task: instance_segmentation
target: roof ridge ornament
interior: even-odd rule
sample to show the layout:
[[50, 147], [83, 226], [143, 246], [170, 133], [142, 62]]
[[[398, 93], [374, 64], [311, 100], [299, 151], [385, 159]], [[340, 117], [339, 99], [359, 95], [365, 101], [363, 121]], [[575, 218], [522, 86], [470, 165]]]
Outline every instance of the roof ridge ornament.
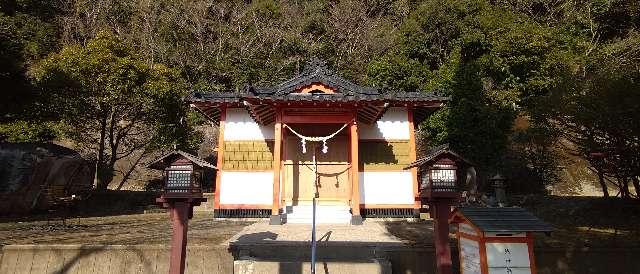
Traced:
[[328, 72], [329, 70], [326, 61], [317, 57], [318, 56], [312, 56], [307, 62], [303, 70], [303, 74], [315, 72], [313, 71], [321, 71]]

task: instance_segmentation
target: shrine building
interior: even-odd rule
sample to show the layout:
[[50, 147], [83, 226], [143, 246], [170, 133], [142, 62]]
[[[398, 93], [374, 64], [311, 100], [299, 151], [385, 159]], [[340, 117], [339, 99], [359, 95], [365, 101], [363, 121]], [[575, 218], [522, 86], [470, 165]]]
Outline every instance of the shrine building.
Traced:
[[300, 74], [278, 85], [269, 87], [248, 86], [240, 92], [218, 93], [193, 92], [186, 99], [192, 107], [218, 126], [217, 169], [213, 203], [216, 217], [270, 217], [271, 224], [292, 223], [306, 223], [311, 221], [311, 201], [315, 195], [318, 202], [317, 223], [345, 223], [360, 224], [363, 217], [414, 216], [419, 206], [417, 168], [406, 170], [402, 168], [416, 160], [415, 130], [417, 125], [446, 102], [448, 97], [426, 92], [386, 93], [384, 89], [360, 86], [338, 75], [317, 59], [312, 59]]

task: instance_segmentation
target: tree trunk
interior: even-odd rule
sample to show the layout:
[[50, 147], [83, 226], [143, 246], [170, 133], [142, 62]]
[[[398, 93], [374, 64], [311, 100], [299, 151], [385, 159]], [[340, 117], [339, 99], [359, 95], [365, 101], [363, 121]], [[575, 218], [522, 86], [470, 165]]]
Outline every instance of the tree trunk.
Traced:
[[621, 197], [624, 198], [628, 198], [630, 197], [629, 192], [630, 194], [628, 180], [626, 177], [618, 177], [618, 181], [620, 185], [621, 189]]
[[640, 179], [639, 181], [638, 176], [632, 176], [632, 181], [635, 191], [637, 200], [638, 199], [640, 199]]
[[141, 154], [136, 160], [129, 168], [128, 170], [124, 175], [121, 181], [116, 189], [119, 190], [120, 190], [129, 178], [136, 167], [140, 162], [145, 155], [146, 155], [146, 151], [145, 151], [141, 153]]
[[97, 155], [97, 165], [96, 176], [97, 180], [96, 187], [98, 189], [103, 190], [107, 188], [109, 183], [107, 176], [105, 176], [106, 172], [105, 167], [105, 154], [104, 156], [106, 137], [107, 117], [103, 116], [100, 121], [100, 137], [98, 150]]
[[608, 198], [610, 197], [606, 183], [604, 177], [604, 173], [603, 175], [602, 171], [598, 171], [598, 178], [600, 185], [602, 189], [603, 195], [603, 197]]

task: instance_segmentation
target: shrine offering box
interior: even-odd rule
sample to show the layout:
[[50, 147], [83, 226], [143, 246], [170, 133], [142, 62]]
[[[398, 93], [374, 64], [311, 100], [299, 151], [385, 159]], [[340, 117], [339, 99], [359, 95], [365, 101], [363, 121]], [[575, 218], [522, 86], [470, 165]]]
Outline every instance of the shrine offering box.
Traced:
[[536, 273], [535, 261], [533, 245], [533, 233], [538, 232], [550, 233], [553, 228], [522, 208], [480, 208], [464, 207], [455, 209], [449, 222], [457, 226], [456, 236], [458, 241], [460, 268], [460, 274], [532, 274]]

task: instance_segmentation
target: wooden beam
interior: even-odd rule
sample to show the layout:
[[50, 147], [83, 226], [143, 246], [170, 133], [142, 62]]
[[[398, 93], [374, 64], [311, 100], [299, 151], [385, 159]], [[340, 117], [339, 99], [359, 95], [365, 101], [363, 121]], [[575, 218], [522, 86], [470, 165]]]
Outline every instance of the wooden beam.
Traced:
[[221, 179], [221, 175], [223, 171], [223, 167], [224, 161], [223, 162], [224, 154], [224, 132], [226, 117], [226, 105], [221, 105], [220, 108], [220, 120], [218, 130], [218, 142], [217, 161], [216, 165], [218, 169], [217, 169], [215, 182], [214, 203], [214, 209], [220, 209], [220, 196], [221, 188], [220, 190]]
[[378, 109], [378, 111], [374, 119], [374, 121], [378, 120], [386, 111], [388, 109], [389, 105], [385, 106], [380, 106]]
[[366, 106], [362, 108], [360, 108], [360, 111], [368, 114], [373, 116], [374, 115], [377, 113], [377, 109], [371, 106]]
[[263, 106], [252, 107], [252, 111], [258, 116], [262, 116], [266, 114], [272, 113], [274, 112], [271, 106], [267, 105], [261, 105]]
[[219, 109], [220, 108], [206, 105], [205, 106], [201, 106], [197, 104], [192, 104], [193, 108], [194, 109], [202, 115], [208, 120], [216, 125], [219, 121], [218, 120], [219, 111], [217, 112], [215, 111]]
[[315, 116], [304, 116], [284, 115], [281, 122], [288, 123], [349, 123], [353, 119], [351, 116], [337, 115]]

